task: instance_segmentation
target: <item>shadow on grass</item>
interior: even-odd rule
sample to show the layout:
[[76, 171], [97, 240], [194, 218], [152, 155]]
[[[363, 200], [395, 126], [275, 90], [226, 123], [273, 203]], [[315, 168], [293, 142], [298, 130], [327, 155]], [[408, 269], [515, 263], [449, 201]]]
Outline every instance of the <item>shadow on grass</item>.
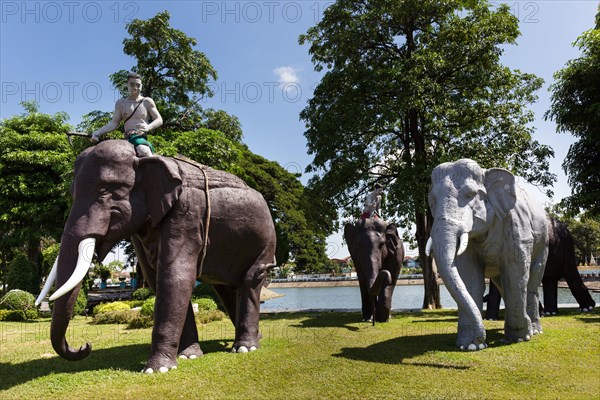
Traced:
[[[7, 363], [0, 363], [0, 392], [15, 386], [23, 384], [38, 378], [53, 374], [74, 373], [89, 371], [98, 371], [111, 369], [140, 372], [149, 356], [150, 350], [150, 343], [126, 345], [104, 349], [93, 350], [88, 357], [80, 361], [67, 361], [58, 356], [33, 360], [15, 364]], [[228, 351], [222, 340], [200, 342], [202, 349], [205, 354], [216, 352]]]
[[[404, 330], [396, 338], [373, 344], [366, 347], [359, 347], [343, 348], [340, 353], [333, 356], [352, 360], [386, 364], [402, 364], [432, 367], [436, 368], [465, 370], [471, 368], [463, 362], [454, 362], [452, 358], [435, 363], [426, 363], [410, 362], [411, 359], [433, 352], [462, 353], [455, 345], [456, 333], [427, 333], [419, 334], [414, 331]], [[487, 333], [487, 341], [490, 346], [497, 347], [507, 345], [501, 341], [503, 337], [501, 329], [489, 329]]]

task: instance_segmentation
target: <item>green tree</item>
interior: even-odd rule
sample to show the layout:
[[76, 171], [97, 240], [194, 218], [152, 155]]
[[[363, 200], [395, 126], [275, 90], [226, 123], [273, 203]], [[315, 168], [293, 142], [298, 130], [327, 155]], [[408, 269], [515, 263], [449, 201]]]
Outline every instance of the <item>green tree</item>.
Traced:
[[[137, 60], [131, 71], [142, 75], [143, 81], [142, 95], [154, 99], [164, 121], [163, 129], [191, 130], [198, 127], [210, 127], [216, 124], [226, 129], [223, 133], [230, 134], [232, 138], [241, 138], [241, 130], [237, 118], [229, 116], [225, 111], [203, 110], [198, 102], [203, 98], [213, 96], [209, 83], [217, 78], [217, 73], [204, 53], [193, 48], [198, 44], [196, 39], [189, 37], [183, 32], [170, 26], [170, 15], [168, 11], [164, 11], [147, 20], [135, 19], [126, 26], [130, 37], [123, 40], [123, 52]], [[121, 70], [111, 75], [112, 84], [126, 96], [127, 70]]]
[[420, 258], [424, 261], [425, 292], [423, 308], [440, 308], [439, 290], [430, 257], [425, 256], [425, 246], [432, 224], [432, 217], [427, 203], [428, 185], [433, 167], [442, 162], [470, 157], [485, 167], [504, 167], [534, 183], [548, 186], [555, 177], [548, 172], [548, 157], [554, 153], [551, 149], [532, 140], [532, 128], [528, 126], [534, 115], [525, 106], [536, 100], [535, 92], [543, 83], [536, 76], [507, 68], [500, 61], [504, 46], [515, 43], [519, 35], [518, 22], [505, 4], [493, 9], [487, 1], [395, 0], [339, 0], [325, 10], [323, 20], [300, 37], [300, 44], [307, 44], [316, 70], [325, 72], [301, 116], [306, 123], [305, 135], [314, 158], [308, 170], [317, 174], [309, 183], [311, 190], [333, 206], [344, 210], [346, 216], [358, 214], [358, 208], [372, 182], [382, 183], [386, 189], [387, 215], [396, 216], [404, 229], [415, 225]]
[[262, 193], [269, 206], [276, 225], [277, 239], [277, 251], [276, 255], [278, 264], [286, 263], [291, 255], [297, 264], [297, 271], [319, 272], [325, 268], [328, 262], [325, 252], [326, 238], [329, 232], [318, 225], [318, 220], [312, 219], [310, 209], [312, 205], [307, 199], [303, 185], [299, 181], [299, 175], [288, 172], [277, 163], [266, 159], [245, 149], [239, 162], [240, 172], [239, 176], [250, 186]]
[[2, 234], [2, 252], [5, 257], [8, 253], [7, 249], [21, 248], [25, 251], [29, 259], [37, 268], [41, 268], [41, 240], [46, 237], [60, 240], [69, 205], [69, 191], [74, 155], [69, 145], [65, 134], [70, 128], [66, 121], [68, 117], [64, 112], [51, 115], [39, 113], [37, 103], [23, 103], [26, 113], [0, 121], [0, 230]]
[[600, 258], [600, 222], [585, 214], [578, 219], [572, 219], [568, 225], [569, 230], [572, 234], [575, 245], [576, 256], [579, 263], [590, 262], [592, 254], [598, 263]]
[[600, 216], [600, 12], [596, 17], [596, 27], [583, 33], [574, 44], [582, 53], [580, 57], [569, 61], [566, 66], [554, 75], [555, 83], [551, 86], [552, 98], [551, 108], [547, 112], [545, 117], [556, 122], [558, 132], [569, 132], [578, 139], [570, 147], [562, 166], [568, 178], [573, 194], [563, 201], [572, 215], [578, 215], [582, 209], [596, 216]]
[[39, 293], [39, 275], [36, 266], [30, 262], [25, 254], [19, 252], [15, 257], [10, 264], [9, 271], [7, 277], [7, 282], [8, 290], [19, 289], [31, 293]]

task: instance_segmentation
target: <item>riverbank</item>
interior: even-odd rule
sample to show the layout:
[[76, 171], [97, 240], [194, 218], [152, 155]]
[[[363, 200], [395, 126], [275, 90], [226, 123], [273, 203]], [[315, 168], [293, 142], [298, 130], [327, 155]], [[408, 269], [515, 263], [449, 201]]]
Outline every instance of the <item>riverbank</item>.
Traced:
[[[288, 282], [271, 282], [268, 286], [269, 289], [284, 288], [305, 288], [328, 287], [348, 287], [359, 286], [358, 280], [351, 280], [343, 281], [310, 281], [296, 282], [292, 281]], [[600, 278], [585, 278], [584, 283], [589, 290], [600, 291]], [[408, 285], [423, 285], [424, 283], [423, 279], [398, 279], [397, 286]], [[559, 287], [564, 288], [568, 287], [566, 281], [562, 280], [559, 283]], [[438, 279], [438, 284], [443, 285], [442, 279]]]
[[[295, 281], [285, 282], [271, 282], [268, 286], [269, 289], [282, 288], [304, 288], [327, 287], [358, 287], [359, 284], [358, 280], [344, 280], [335, 281], [303, 281], [299, 282]], [[423, 279], [398, 279], [397, 286], [404, 285], [423, 285]], [[440, 278], [437, 283], [443, 284]]]

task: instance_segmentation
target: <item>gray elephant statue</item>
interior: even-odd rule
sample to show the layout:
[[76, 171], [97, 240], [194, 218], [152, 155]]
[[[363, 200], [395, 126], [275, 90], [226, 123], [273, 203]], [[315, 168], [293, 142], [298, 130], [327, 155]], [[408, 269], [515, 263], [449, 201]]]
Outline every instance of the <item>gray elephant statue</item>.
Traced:
[[[578, 271], [573, 238], [565, 224], [553, 218], [548, 218], [549, 251], [542, 281], [543, 293], [543, 315], [556, 315], [558, 311], [558, 283], [560, 279], [565, 279], [573, 296], [578, 303], [581, 311], [586, 312], [592, 311], [596, 304], [584, 283]], [[499, 320], [499, 308], [501, 297], [497, 288], [491, 282], [488, 297], [485, 319]]]
[[389, 320], [391, 313], [393, 293], [404, 257], [404, 248], [395, 225], [387, 223], [379, 218], [368, 218], [359, 220], [354, 224], [346, 224], [344, 230], [344, 236], [356, 269], [359, 281], [362, 305], [362, 321], [370, 321], [385, 322]]
[[505, 341], [510, 342], [528, 341], [532, 335], [542, 332], [538, 307], [539, 298], [538, 291], [541, 282], [548, 253], [547, 219], [543, 207], [516, 184], [514, 176], [507, 170], [494, 168], [485, 170], [472, 160], [465, 159], [450, 163], [438, 165], [432, 172], [432, 182], [429, 194], [429, 204], [434, 220], [426, 251], [432, 252], [438, 271], [446, 287], [458, 305], [458, 332], [456, 344], [462, 349], [477, 350], [486, 348], [486, 334], [482, 318], [485, 276], [489, 277], [501, 291], [505, 301]]
[[234, 352], [248, 352], [259, 347], [259, 318], [260, 294], [268, 269], [275, 266], [275, 229], [269, 209], [262, 195], [231, 174], [206, 167], [189, 160], [158, 156], [138, 158], [132, 145], [126, 141], [109, 140], [87, 149], [76, 159], [72, 186], [73, 204], [63, 232], [59, 255], [45, 287], [38, 300], [46, 295], [55, 277], [57, 290], [49, 300], [55, 300], [51, 325], [51, 341], [56, 353], [68, 360], [80, 360], [92, 351], [89, 343], [79, 349], [69, 347], [65, 335], [82, 280], [89, 268], [94, 252], [100, 261], [122, 239], [131, 237], [144, 276], [156, 295], [151, 352], [143, 371], [149, 373], [156, 371], [165, 372], [177, 366], [177, 358], [195, 358], [202, 355], [190, 299], [197, 278], [214, 286], [235, 327]]

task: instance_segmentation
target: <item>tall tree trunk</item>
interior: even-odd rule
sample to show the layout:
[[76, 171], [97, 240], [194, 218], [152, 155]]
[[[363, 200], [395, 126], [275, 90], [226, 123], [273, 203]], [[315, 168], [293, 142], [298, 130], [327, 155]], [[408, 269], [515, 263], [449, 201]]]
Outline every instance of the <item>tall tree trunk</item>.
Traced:
[[43, 274], [42, 267], [42, 262], [41, 256], [42, 252], [41, 245], [41, 240], [37, 239], [31, 239], [28, 241], [27, 252], [27, 256], [29, 261], [35, 266], [36, 276], [32, 277], [32, 279], [35, 283], [39, 293], [39, 287], [41, 283], [41, 278]]
[[423, 272], [424, 282], [424, 292], [423, 309], [437, 309], [442, 308], [440, 297], [440, 290], [437, 281], [437, 272], [433, 265], [432, 258], [431, 256], [426, 256], [425, 251], [426, 243], [430, 235], [431, 229], [431, 219], [428, 212], [427, 214], [423, 213], [417, 213], [416, 217], [417, 223], [416, 236], [418, 245], [419, 255]]
[[431, 232], [432, 220], [431, 214], [428, 207], [428, 182], [426, 171], [428, 171], [427, 162], [426, 142], [423, 133], [422, 121], [420, 121], [418, 113], [415, 109], [411, 109], [408, 114], [408, 118], [410, 135], [414, 144], [413, 169], [415, 177], [427, 183], [420, 185], [421, 189], [413, 193], [414, 197], [416, 236], [424, 279], [424, 292], [423, 309], [438, 309], [442, 307], [436, 271], [434, 269], [431, 257], [426, 256], [425, 251], [426, 244]]

